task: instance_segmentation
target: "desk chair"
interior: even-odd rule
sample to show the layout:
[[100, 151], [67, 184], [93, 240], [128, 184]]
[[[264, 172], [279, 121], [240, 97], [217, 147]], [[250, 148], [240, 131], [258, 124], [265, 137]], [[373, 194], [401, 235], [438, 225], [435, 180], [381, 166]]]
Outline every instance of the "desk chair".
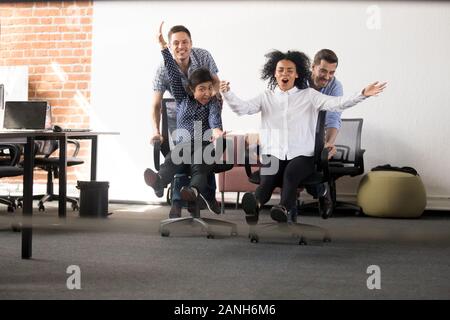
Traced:
[[[333, 204], [333, 209], [336, 213], [337, 210], [351, 210], [358, 214], [363, 210], [358, 206], [351, 203], [339, 201], [336, 200], [336, 180], [344, 176], [354, 177], [364, 173], [364, 160], [363, 155], [365, 150], [361, 148], [361, 140], [363, 119], [359, 118], [353, 119], [342, 119], [342, 124], [337, 137], [335, 144], [337, 152], [329, 161], [329, 183], [331, 196]], [[301, 206], [300, 209], [309, 209], [318, 207], [318, 202], [313, 202]]]
[[[38, 207], [40, 211], [45, 211], [44, 203], [48, 201], [59, 200], [59, 195], [54, 194], [53, 178], [58, 178], [59, 166], [59, 157], [55, 156], [51, 156], [59, 149], [59, 143], [55, 140], [39, 140], [35, 142], [35, 154], [34, 163], [35, 167], [45, 170], [47, 173], [46, 194], [36, 195], [33, 196], [33, 200], [39, 200]], [[83, 164], [85, 162], [77, 157], [80, 147], [79, 141], [73, 140], [68, 140], [66, 143], [75, 145], [72, 155], [67, 158], [67, 167]], [[73, 210], [79, 210], [78, 200], [71, 197], [66, 197], [67, 202], [70, 202]]]
[[[20, 176], [23, 175], [23, 168], [18, 167], [18, 163], [21, 155], [21, 150], [19, 146], [15, 144], [0, 144], [0, 178]], [[9, 196], [0, 196], [0, 203], [7, 205], [7, 212], [14, 212], [17, 207], [16, 204], [15, 199]]]
[[[170, 227], [176, 225], [182, 224], [187, 225], [201, 225], [202, 230], [206, 232], [208, 238], [215, 238], [211, 226], [230, 227], [232, 236], [237, 235], [237, 228], [236, 224], [227, 221], [216, 219], [200, 217], [200, 206], [197, 200], [189, 217], [171, 218], [161, 221], [160, 226], [160, 235], [166, 237], [170, 235]], [[163, 137], [163, 143], [155, 142], [154, 147], [154, 165], [156, 170], [159, 171], [160, 165], [160, 153], [165, 157], [169, 152], [173, 143], [170, 133], [176, 128], [176, 113], [174, 108], [176, 108], [175, 101], [174, 99], [163, 99], [161, 106], [161, 134]], [[229, 170], [234, 166], [231, 164], [217, 164], [212, 172], [217, 173]], [[224, 148], [223, 152], [225, 152], [226, 146], [226, 142], [224, 142]], [[183, 174], [189, 175], [189, 171]]]
[[[286, 223], [280, 222], [271, 222], [269, 223], [262, 223], [254, 225], [250, 225], [249, 237], [251, 242], [258, 242], [261, 233], [272, 233], [278, 231], [285, 234], [289, 234], [298, 240], [299, 245], [307, 245], [307, 234], [318, 233], [322, 235], [323, 242], [327, 242], [331, 241], [328, 231], [320, 227], [312, 225], [293, 222]], [[325, 110], [319, 112], [315, 135], [315, 140], [314, 159], [316, 171], [305, 181], [298, 187], [302, 189], [306, 186], [311, 185], [315, 185], [329, 181], [330, 177], [328, 167], [328, 149], [324, 149], [325, 128]], [[245, 165], [247, 175], [250, 182], [256, 184], [260, 184], [260, 168], [252, 172], [252, 167], [250, 159], [259, 159], [260, 153], [259, 145], [249, 145], [246, 152]], [[282, 181], [278, 181], [277, 187], [282, 187]], [[249, 150], [255, 150], [254, 154], [250, 154]]]

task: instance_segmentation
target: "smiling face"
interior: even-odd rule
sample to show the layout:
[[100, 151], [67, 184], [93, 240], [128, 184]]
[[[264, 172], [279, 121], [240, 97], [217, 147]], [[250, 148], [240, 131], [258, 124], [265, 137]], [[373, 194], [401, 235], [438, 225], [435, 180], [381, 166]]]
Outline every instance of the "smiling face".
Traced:
[[313, 64], [312, 69], [311, 78], [313, 82], [315, 87], [319, 89], [326, 87], [329, 82], [333, 79], [337, 67], [337, 63], [330, 63], [322, 59], [321, 61], [320, 59], [320, 64]]
[[275, 75], [277, 82], [278, 87], [283, 91], [287, 91], [294, 87], [295, 81], [298, 77], [298, 73], [297, 72], [295, 63], [289, 60], [284, 59], [279, 61], [276, 66]]
[[194, 97], [200, 104], [205, 105], [209, 102], [214, 94], [214, 90], [212, 81], [207, 81], [196, 85], [194, 90], [190, 89], [193, 91], [193, 95]]
[[187, 33], [185, 32], [177, 32], [172, 34], [169, 40], [170, 44], [170, 48], [174, 56], [175, 60], [179, 63], [188, 60], [191, 52], [192, 47], [192, 43], [191, 39]]

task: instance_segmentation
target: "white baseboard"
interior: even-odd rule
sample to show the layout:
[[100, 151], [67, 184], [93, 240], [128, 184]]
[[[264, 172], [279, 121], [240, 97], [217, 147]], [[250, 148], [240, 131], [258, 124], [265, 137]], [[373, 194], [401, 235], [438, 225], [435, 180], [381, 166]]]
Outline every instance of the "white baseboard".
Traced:
[[[437, 210], [450, 211], [450, 197], [428, 196], [427, 201], [426, 210]], [[357, 203], [357, 198], [356, 194], [338, 194], [337, 197], [338, 200], [355, 204]], [[229, 192], [225, 192], [225, 203], [236, 203], [237, 193]], [[308, 202], [315, 200], [308, 193], [302, 192], [301, 196], [301, 200]], [[279, 199], [279, 194], [274, 194], [270, 202], [270, 203], [275, 202]], [[217, 199], [220, 199], [220, 192], [217, 196]], [[243, 192], [240, 195], [240, 199], [242, 199]]]
[[[23, 186], [20, 182], [19, 184], [0, 184], [0, 196], [23, 196]], [[33, 189], [33, 193], [37, 195], [38, 194], [45, 194], [46, 190], [46, 184], [34, 184]], [[73, 197], [79, 197], [79, 190], [73, 185], [67, 185], [67, 195]], [[54, 184], [54, 191], [57, 195], [58, 191], [58, 184]]]
[[[450, 196], [428, 196], [427, 201], [426, 210], [437, 210], [450, 211]], [[0, 195], [7, 196], [9, 195], [14, 196], [22, 196], [22, 184], [0, 184]], [[337, 196], [338, 200], [357, 204], [356, 194], [338, 194]], [[236, 203], [237, 196], [237, 192], [225, 192], [225, 203]], [[79, 190], [73, 185], [67, 185], [67, 192], [68, 196], [79, 197]], [[34, 190], [34, 194], [42, 194], [46, 192], [46, 184], [35, 184], [33, 188]], [[301, 199], [305, 201], [313, 201], [313, 198], [308, 194], [302, 191]], [[274, 194], [271, 201], [279, 199], [279, 194]], [[222, 193], [218, 192], [215, 197], [220, 201]], [[127, 201], [123, 199], [110, 199], [110, 201]], [[57, 194], [58, 185], [54, 185], [54, 189]], [[241, 200], [244, 193], [242, 191], [239, 198]]]

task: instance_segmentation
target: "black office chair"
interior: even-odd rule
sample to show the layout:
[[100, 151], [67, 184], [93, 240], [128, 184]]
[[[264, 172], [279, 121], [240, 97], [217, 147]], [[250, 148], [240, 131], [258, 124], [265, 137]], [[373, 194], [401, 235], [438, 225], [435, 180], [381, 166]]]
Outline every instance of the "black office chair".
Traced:
[[[21, 154], [21, 149], [19, 145], [13, 144], [0, 144], [0, 178], [20, 176], [23, 175], [23, 168], [19, 167], [18, 164]], [[17, 207], [14, 197], [9, 196], [0, 196], [0, 203], [7, 205], [7, 212], [14, 212]]]
[[[361, 140], [363, 119], [359, 118], [353, 119], [342, 119], [342, 124], [335, 142], [337, 153], [329, 161], [329, 182], [332, 200], [333, 202], [333, 211], [345, 210], [355, 211], [358, 215], [363, 210], [358, 206], [354, 204], [337, 200], [336, 192], [336, 180], [344, 176], [354, 177], [364, 173], [364, 160], [363, 155], [365, 150], [361, 148]], [[319, 206], [317, 202], [314, 202], [303, 205], [298, 209], [302, 210], [315, 209]]]
[[363, 119], [359, 118], [353, 119], [342, 119], [342, 125], [339, 131], [335, 144], [337, 149], [337, 153], [330, 161], [330, 188], [335, 210], [353, 210], [360, 214], [361, 208], [357, 205], [346, 202], [336, 200], [336, 180], [344, 176], [354, 177], [364, 173], [364, 160], [363, 155], [365, 150], [361, 148], [361, 142]]
[[[46, 194], [37, 195], [33, 195], [33, 200], [39, 200], [38, 207], [40, 211], [45, 211], [44, 203], [48, 201], [58, 200], [60, 195], [54, 194], [53, 178], [58, 178], [59, 168], [59, 156], [51, 156], [59, 149], [59, 142], [55, 140], [39, 140], [35, 142], [35, 154], [34, 163], [35, 167], [45, 170], [47, 173]], [[84, 164], [84, 161], [77, 157], [80, 147], [79, 142], [75, 140], [68, 140], [67, 143], [74, 145], [74, 149], [72, 155], [67, 158], [67, 167]], [[79, 210], [79, 204], [77, 198], [66, 197], [67, 202], [70, 202], [73, 210]], [[21, 206], [22, 199], [20, 199], [19, 205]]]
[[[275, 231], [279, 231], [283, 233], [288, 234], [297, 239], [299, 244], [303, 245], [307, 244], [307, 234], [314, 234], [318, 233], [322, 235], [323, 242], [330, 242], [331, 238], [327, 230], [313, 225], [299, 223], [295, 222], [291, 223], [269, 222], [271, 223], [260, 223], [256, 225], [251, 225], [249, 236], [251, 242], [258, 242], [260, 233], [269, 233]], [[301, 189], [309, 185], [314, 186], [321, 183], [328, 182], [330, 178], [328, 168], [328, 150], [324, 149], [325, 125], [325, 111], [319, 112], [315, 133], [315, 145], [314, 154], [315, 172], [305, 181], [298, 187]], [[255, 146], [249, 145], [246, 149], [245, 166], [246, 172], [250, 182], [256, 184], [260, 184], [260, 169], [251, 171], [255, 164], [253, 159], [259, 159], [259, 146]], [[282, 187], [282, 181], [278, 181], [277, 187]], [[250, 154], [248, 150], [254, 150], [254, 154]]]
[[[200, 207], [198, 201], [197, 201], [190, 217], [171, 218], [161, 221], [160, 226], [160, 234], [165, 237], [170, 235], [169, 227], [180, 224], [188, 225], [199, 224], [206, 233], [208, 238], [214, 238], [214, 234], [210, 226], [231, 227], [231, 235], [237, 235], [237, 228], [236, 224], [227, 221], [216, 219], [200, 217]], [[155, 142], [154, 147], [154, 163], [155, 169], [159, 171], [160, 167], [160, 153], [165, 157], [169, 153], [172, 144], [171, 135], [172, 131], [176, 128], [176, 104], [174, 99], [163, 99], [161, 106], [161, 134], [163, 137], [163, 143]], [[233, 167], [233, 164], [217, 164], [212, 172], [217, 173], [229, 170]], [[226, 142], [224, 142], [224, 148], [223, 153], [226, 149]], [[189, 171], [183, 174], [189, 175]]]

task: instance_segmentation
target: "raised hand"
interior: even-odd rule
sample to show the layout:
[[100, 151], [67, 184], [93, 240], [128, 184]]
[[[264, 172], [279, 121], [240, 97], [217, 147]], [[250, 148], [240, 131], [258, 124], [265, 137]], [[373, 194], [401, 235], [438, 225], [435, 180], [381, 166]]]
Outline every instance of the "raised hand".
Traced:
[[365, 87], [362, 93], [364, 96], [368, 97], [372, 96], [376, 96], [383, 91], [387, 84], [387, 82], [381, 83], [377, 81]]
[[164, 39], [162, 32], [162, 28], [163, 28], [164, 21], [162, 21], [160, 25], [159, 30], [157, 34], [157, 40], [161, 47], [161, 49], [163, 49], [167, 47], [167, 43]]
[[213, 131], [212, 132], [211, 141], [215, 141], [216, 140], [225, 134], [226, 133], [219, 128], [215, 128], [211, 130]]
[[233, 130], [223, 131], [219, 128], [215, 128], [213, 129], [212, 130], [212, 134], [210, 140], [212, 142], [216, 142], [218, 139], [223, 138], [225, 139], [226, 135], [230, 133]]
[[229, 82], [227, 81], [220, 81], [220, 84], [219, 89], [221, 93], [224, 93], [229, 91], [230, 89]]

